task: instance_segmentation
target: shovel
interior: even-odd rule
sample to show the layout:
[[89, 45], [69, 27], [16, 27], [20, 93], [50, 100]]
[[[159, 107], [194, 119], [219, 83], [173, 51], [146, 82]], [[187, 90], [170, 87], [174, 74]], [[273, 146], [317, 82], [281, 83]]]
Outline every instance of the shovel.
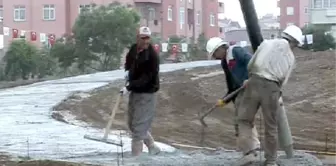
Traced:
[[[244, 87], [242, 86], [223, 98], [222, 100], [223, 100], [224, 105], [226, 105], [228, 101], [229, 101], [241, 91]], [[209, 126], [205, 123], [205, 121], [204, 120], [206, 116], [207, 116], [215, 110], [216, 107], [217, 109], [217, 105], [215, 105], [212, 107], [205, 113], [201, 116], [200, 121], [202, 125], [202, 126], [207, 127]]]

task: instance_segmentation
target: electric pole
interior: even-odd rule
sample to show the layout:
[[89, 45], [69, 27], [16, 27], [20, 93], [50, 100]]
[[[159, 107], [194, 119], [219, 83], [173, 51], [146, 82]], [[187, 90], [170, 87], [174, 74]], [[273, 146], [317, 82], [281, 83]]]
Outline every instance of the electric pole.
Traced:
[[3, 17], [0, 17], [0, 34], [1, 38], [0, 40], [3, 40], [1, 41], [2, 43], [2, 48], [0, 48], [0, 61], [2, 61], [2, 59], [4, 56], [5, 41], [4, 33], [3, 28], [4, 30]]

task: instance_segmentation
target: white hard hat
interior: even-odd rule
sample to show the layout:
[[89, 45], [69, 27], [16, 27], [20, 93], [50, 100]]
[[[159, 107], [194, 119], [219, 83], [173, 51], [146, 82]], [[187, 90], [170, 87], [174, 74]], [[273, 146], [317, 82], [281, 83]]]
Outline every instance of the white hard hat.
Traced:
[[216, 51], [216, 49], [223, 45], [225, 45], [229, 44], [220, 38], [218, 37], [212, 37], [214, 38], [210, 38], [207, 43], [206, 45], [206, 49], [209, 54], [210, 57], [212, 57], [214, 52]]
[[142, 26], [144, 27], [140, 27], [139, 30], [139, 35], [147, 36], [151, 36], [151, 31], [149, 27]]
[[[294, 25], [291, 25], [287, 27], [286, 28], [282, 33], [286, 34], [290, 36], [296, 40], [301, 46], [303, 43], [302, 38], [303, 34], [301, 29], [298, 27]], [[282, 35], [283, 37], [283, 34]]]

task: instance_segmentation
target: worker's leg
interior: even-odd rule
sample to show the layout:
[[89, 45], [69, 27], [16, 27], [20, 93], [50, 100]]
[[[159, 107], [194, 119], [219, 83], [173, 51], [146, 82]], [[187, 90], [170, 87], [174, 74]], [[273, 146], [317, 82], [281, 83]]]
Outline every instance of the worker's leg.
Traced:
[[132, 126], [133, 114], [135, 110], [135, 105], [136, 103], [134, 101], [134, 93], [131, 92], [129, 95], [128, 106], [127, 116], [128, 118], [127, 124], [130, 131], [133, 132]]
[[[137, 112], [139, 107], [138, 107], [141, 102], [140, 94], [138, 94], [131, 92], [129, 96], [128, 111], [128, 126], [133, 136], [135, 131], [134, 119], [136, 118], [134, 114], [135, 114], [136, 110]], [[137, 156], [140, 155], [143, 149], [143, 140], [142, 140], [138, 138], [132, 137], [132, 146], [131, 144], [132, 154], [133, 156]]]
[[149, 154], [154, 155], [155, 155], [161, 152], [160, 146], [159, 148], [155, 143], [155, 141], [150, 132], [148, 132], [148, 138], [144, 139], [144, 142], [148, 149]]
[[[155, 110], [156, 96], [154, 93], [134, 93], [134, 100], [136, 108], [133, 114], [133, 118], [131, 122], [132, 130], [132, 138], [135, 142], [144, 141], [145, 143], [149, 143], [154, 142], [154, 141], [149, 132], [155, 114]], [[135, 150], [135, 155], [141, 153], [142, 151], [142, 146], [135, 144], [136, 145]], [[155, 147], [151, 145], [150, 147]]]
[[[242, 90], [237, 96], [234, 102], [235, 110], [234, 125], [235, 131], [235, 135], [237, 138], [237, 144], [236, 146], [239, 150], [238, 139], [239, 132], [238, 121], [238, 106], [240, 102], [241, 98], [242, 100], [244, 90]], [[258, 134], [255, 124], [254, 127], [252, 129], [252, 134], [253, 140], [258, 144], [258, 148], [260, 146], [260, 142], [258, 138]]]
[[265, 152], [266, 164], [274, 164], [276, 163], [277, 155], [277, 149], [278, 145], [277, 138], [278, 134], [277, 127], [278, 123], [277, 122], [279, 107], [280, 88], [278, 84], [276, 82], [270, 81], [269, 81], [265, 79], [260, 85], [261, 85], [263, 93], [261, 95], [261, 106], [264, 120], [265, 130], [265, 145], [264, 149]]
[[279, 102], [280, 108], [279, 106], [278, 117], [278, 136], [279, 144], [284, 151], [285, 151], [287, 158], [292, 158], [294, 154], [293, 153], [293, 141], [290, 128], [289, 125], [286, 113], [286, 110], [284, 106], [282, 97], [280, 97]]
[[240, 150], [243, 152], [244, 156], [240, 160], [235, 163], [235, 165], [244, 165], [254, 161], [258, 159], [256, 151], [259, 147], [259, 143], [254, 140], [253, 132], [254, 122], [255, 116], [257, 112], [260, 105], [260, 98], [258, 88], [259, 90], [259, 79], [257, 79], [252, 76], [251, 76], [248, 83], [247, 84], [241, 100], [238, 106], [238, 119], [239, 131], [238, 142]]

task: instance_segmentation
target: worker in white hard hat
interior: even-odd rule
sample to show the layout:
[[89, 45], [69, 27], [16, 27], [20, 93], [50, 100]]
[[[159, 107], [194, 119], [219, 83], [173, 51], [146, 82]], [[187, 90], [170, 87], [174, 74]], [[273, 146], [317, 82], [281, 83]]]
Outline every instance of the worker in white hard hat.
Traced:
[[[225, 73], [228, 90], [227, 94], [224, 97], [237, 89], [243, 85], [244, 81], [248, 79], [248, 75], [247, 66], [252, 56], [243, 48], [235, 44], [231, 45], [218, 37], [214, 37], [209, 39], [206, 46], [207, 51], [212, 58], [221, 60], [221, 65]], [[232, 100], [236, 108], [238, 105], [243, 91], [242, 89]], [[238, 137], [238, 133], [239, 127], [237, 122], [237, 118], [238, 114], [237, 109], [235, 110], [235, 136]], [[256, 144], [260, 144], [256, 128], [253, 128], [254, 133], [253, 137]], [[217, 106], [221, 107], [225, 104], [222, 99], [218, 99]], [[226, 102], [231, 102], [230, 100]]]
[[295, 63], [295, 58], [292, 49], [302, 44], [302, 32], [300, 28], [294, 25], [290, 25], [282, 33], [280, 39], [264, 40], [258, 48], [248, 65], [249, 77], [239, 105], [238, 106], [238, 114], [239, 135], [238, 137], [240, 149], [244, 155], [235, 165], [244, 165], [259, 160], [257, 151], [258, 147], [252, 139], [252, 128], [254, 125], [255, 116], [260, 106], [262, 111], [265, 128], [265, 142], [264, 149], [266, 161], [265, 162], [265, 166], [276, 166], [278, 142], [278, 128], [277, 124], [279, 107], [279, 99], [281, 96], [281, 88], [285, 85], [289, 78]]
[[150, 129], [155, 115], [156, 97], [156, 92], [160, 89], [159, 70], [159, 58], [154, 48], [150, 43], [151, 30], [147, 27], [140, 27], [137, 36], [137, 43], [132, 45], [126, 56], [126, 61], [125, 65], [126, 77], [125, 77], [127, 84], [121, 91], [123, 93], [130, 92], [129, 96], [128, 111], [128, 126], [132, 134], [132, 156], [139, 156], [143, 150], [143, 143], [147, 146], [149, 153], [154, 155], [160, 153], [161, 149], [156, 145], [154, 139], [150, 133]]

